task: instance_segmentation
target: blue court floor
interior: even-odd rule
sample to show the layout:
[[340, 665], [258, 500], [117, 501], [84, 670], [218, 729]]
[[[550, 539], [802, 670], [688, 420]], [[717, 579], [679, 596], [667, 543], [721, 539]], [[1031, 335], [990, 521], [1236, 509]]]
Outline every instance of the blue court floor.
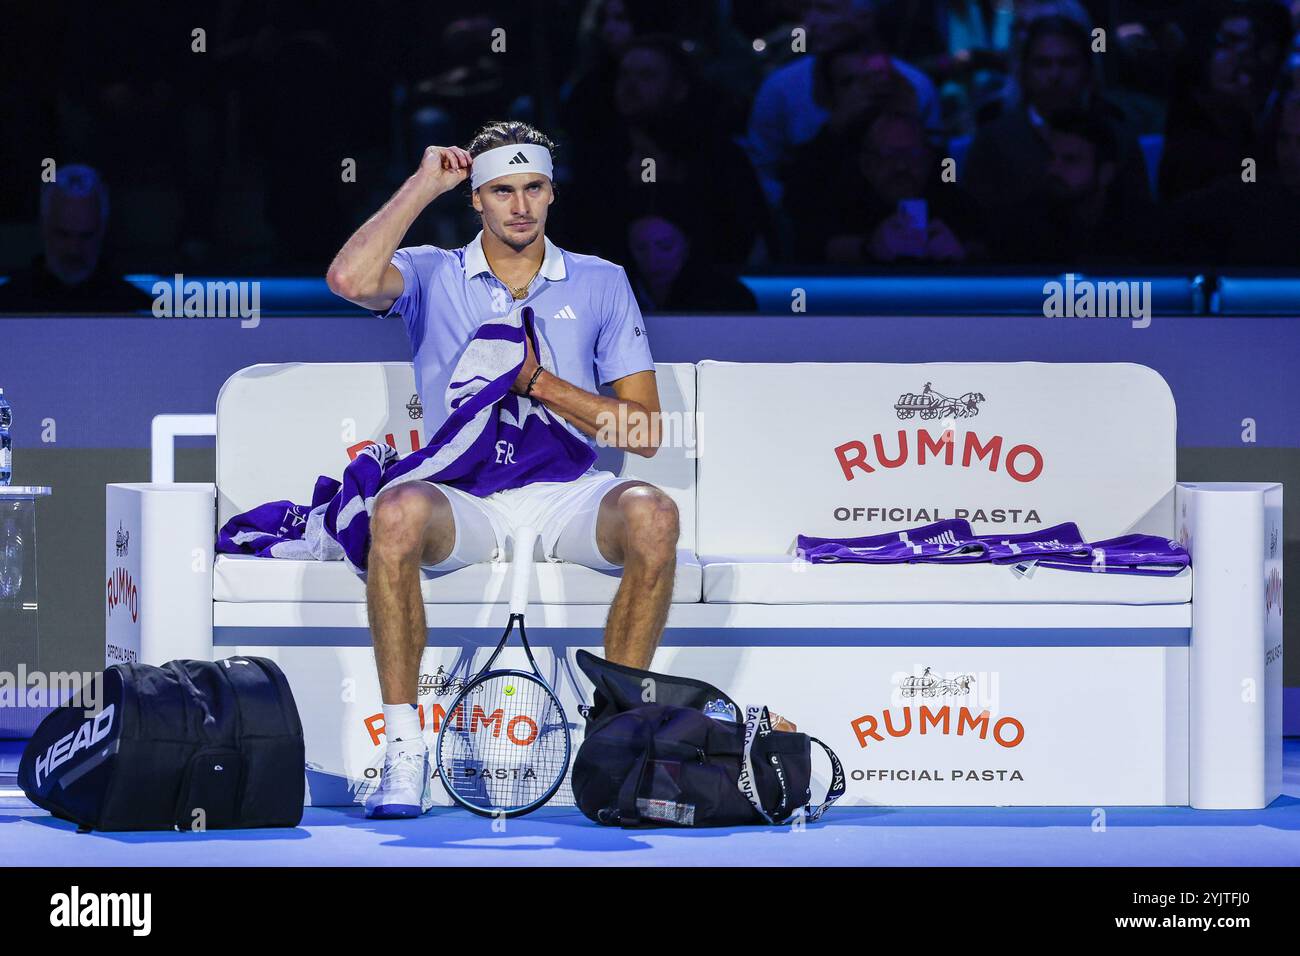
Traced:
[[[213, 831], [208, 833], [76, 834], [74, 826], [54, 819], [19, 796], [0, 796], [0, 866], [332, 866], [336, 865], [489, 866], [695, 865], [718, 866], [930, 866], [1012, 865], [1213, 866], [1300, 865], [1300, 739], [1287, 739], [1284, 760], [1284, 796], [1260, 811], [1200, 811], [1183, 808], [1104, 807], [1104, 820], [1095, 808], [833, 808], [821, 822], [806, 828], [626, 831], [597, 827], [569, 808], [548, 808], [494, 830], [492, 822], [455, 809], [436, 809], [415, 821], [367, 821], [358, 809], [308, 808], [301, 826], [292, 830]], [[14, 791], [11, 777], [1, 777], [0, 794]]]

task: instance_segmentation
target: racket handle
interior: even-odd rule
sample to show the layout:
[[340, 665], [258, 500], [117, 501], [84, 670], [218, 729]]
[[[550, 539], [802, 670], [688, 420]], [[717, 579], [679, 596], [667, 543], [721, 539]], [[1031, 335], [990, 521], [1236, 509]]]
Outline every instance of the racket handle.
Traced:
[[536, 532], [530, 525], [517, 528], [514, 534], [514, 550], [512, 568], [510, 607], [510, 614], [524, 614], [528, 601], [530, 581], [536, 537]]

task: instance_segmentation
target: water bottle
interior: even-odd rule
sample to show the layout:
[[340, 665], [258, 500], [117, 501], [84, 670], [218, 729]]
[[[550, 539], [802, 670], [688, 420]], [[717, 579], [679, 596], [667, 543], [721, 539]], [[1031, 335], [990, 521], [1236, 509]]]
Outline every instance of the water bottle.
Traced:
[[10, 429], [12, 422], [12, 408], [4, 397], [3, 388], [0, 388], [0, 486], [7, 486], [11, 484], [12, 475], [11, 446]]
[[22, 589], [24, 552], [22, 536], [17, 517], [18, 502], [6, 503], [0, 498], [0, 601], [9, 601], [18, 597]]
[[[21, 587], [22, 555], [22, 543], [16, 519], [16, 503], [7, 504], [0, 498], [0, 599], [9, 600], [17, 596]], [[0, 487], [10, 485], [12, 477], [10, 427], [12, 420], [12, 411], [0, 387]]]

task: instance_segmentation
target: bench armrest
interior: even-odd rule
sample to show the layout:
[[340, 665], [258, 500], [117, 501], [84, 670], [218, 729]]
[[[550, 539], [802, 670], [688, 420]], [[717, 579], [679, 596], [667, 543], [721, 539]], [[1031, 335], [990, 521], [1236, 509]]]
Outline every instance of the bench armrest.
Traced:
[[1189, 652], [1189, 799], [1192, 807], [1207, 809], [1264, 808], [1281, 793], [1282, 659], [1282, 485], [1277, 483], [1179, 483], [1176, 493], [1177, 534], [1192, 554], [1192, 628]]
[[213, 554], [215, 538], [215, 486], [210, 483], [122, 483], [106, 485], [105, 587], [105, 666], [131, 661], [159, 665], [175, 658], [212, 660], [213, 592]]

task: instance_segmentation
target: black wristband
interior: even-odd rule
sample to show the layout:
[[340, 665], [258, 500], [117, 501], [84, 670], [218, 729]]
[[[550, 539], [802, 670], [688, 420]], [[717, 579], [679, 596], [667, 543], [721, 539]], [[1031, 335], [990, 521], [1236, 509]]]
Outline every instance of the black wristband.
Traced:
[[531, 377], [529, 382], [524, 392], [524, 396], [530, 396], [533, 388], [540, 374], [545, 370], [540, 364]]

